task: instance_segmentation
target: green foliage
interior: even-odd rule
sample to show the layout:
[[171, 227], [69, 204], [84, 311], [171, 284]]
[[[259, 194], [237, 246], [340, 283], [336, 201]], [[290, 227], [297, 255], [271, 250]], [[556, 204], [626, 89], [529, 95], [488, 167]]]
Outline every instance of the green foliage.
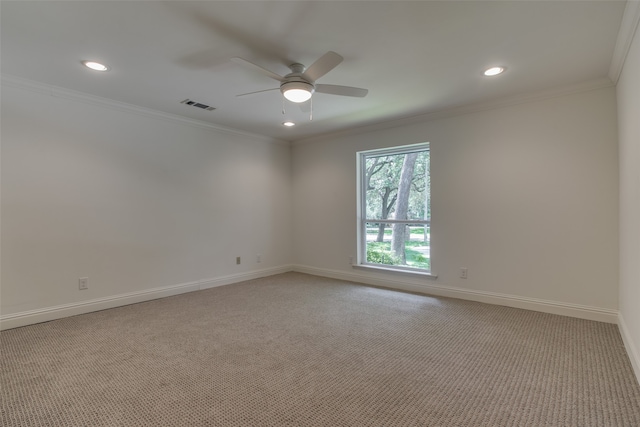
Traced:
[[[392, 218], [395, 208], [395, 199], [397, 192], [405, 154], [383, 156], [366, 158], [366, 176], [367, 181], [366, 198], [366, 217], [383, 219]], [[421, 219], [425, 218], [425, 209], [429, 209], [425, 202], [425, 191], [429, 192], [429, 174], [424, 172], [429, 169], [430, 154], [428, 150], [420, 153], [416, 160], [409, 198], [408, 218]], [[386, 210], [383, 206], [384, 199], [390, 204]]]
[[394, 256], [390, 250], [390, 244], [384, 242], [380, 243], [376, 242], [377, 243], [369, 243], [367, 246], [367, 262], [379, 264], [390, 265], [402, 265], [400, 258]]
[[407, 241], [409, 242], [405, 242], [405, 248], [406, 264], [402, 264], [401, 260], [392, 253], [390, 245], [390, 242], [368, 242], [367, 247], [367, 262], [385, 265], [404, 265], [411, 267], [429, 270], [430, 268], [430, 259], [426, 257], [418, 251], [411, 248], [424, 247], [425, 243], [423, 242]]
[[[393, 242], [397, 246], [396, 251], [392, 251], [389, 237], [393, 236], [393, 228], [390, 223], [385, 223], [384, 219], [398, 219], [421, 220], [430, 218], [430, 176], [429, 172], [430, 152], [426, 150], [409, 153], [365, 157], [365, 177], [364, 185], [366, 201], [366, 218], [371, 219], [366, 225], [366, 235], [378, 234], [377, 240], [381, 238], [384, 242], [367, 242], [367, 262], [384, 265], [402, 265], [422, 269], [430, 269], [430, 259], [422, 254], [423, 249], [428, 243], [424, 242], [425, 231], [428, 234], [428, 227], [413, 225], [405, 235], [406, 228], [398, 230], [400, 242]], [[394, 255], [398, 253], [403, 253], [405, 261], [400, 257]], [[385, 232], [378, 233], [386, 226]], [[415, 240], [411, 241], [412, 234]]]

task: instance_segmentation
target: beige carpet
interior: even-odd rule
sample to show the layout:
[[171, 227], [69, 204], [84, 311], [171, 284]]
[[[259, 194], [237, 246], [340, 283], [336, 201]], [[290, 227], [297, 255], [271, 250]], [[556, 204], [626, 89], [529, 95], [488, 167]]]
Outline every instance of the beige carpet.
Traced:
[[640, 426], [640, 390], [615, 325], [452, 299], [428, 297], [368, 287], [335, 280], [294, 273], [281, 275], [1, 332], [2, 426], [498, 426]]

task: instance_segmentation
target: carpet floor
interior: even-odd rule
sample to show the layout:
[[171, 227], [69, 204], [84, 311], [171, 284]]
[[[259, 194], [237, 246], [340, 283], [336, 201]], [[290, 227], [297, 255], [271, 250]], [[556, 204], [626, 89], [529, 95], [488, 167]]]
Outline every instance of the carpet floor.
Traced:
[[8, 426], [408, 426], [640, 426], [640, 390], [616, 325], [460, 300], [398, 292], [297, 273], [279, 275], [0, 332], [1, 426]]

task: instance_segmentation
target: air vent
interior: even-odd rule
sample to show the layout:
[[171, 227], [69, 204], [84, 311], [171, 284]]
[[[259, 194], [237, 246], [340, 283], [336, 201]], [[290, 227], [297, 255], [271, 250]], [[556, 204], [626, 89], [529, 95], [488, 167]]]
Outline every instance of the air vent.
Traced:
[[181, 101], [181, 103], [195, 107], [199, 108], [204, 110], [211, 111], [215, 110], [215, 107], [212, 107], [208, 105], [194, 101], [189, 99], [184, 99], [186, 100]]

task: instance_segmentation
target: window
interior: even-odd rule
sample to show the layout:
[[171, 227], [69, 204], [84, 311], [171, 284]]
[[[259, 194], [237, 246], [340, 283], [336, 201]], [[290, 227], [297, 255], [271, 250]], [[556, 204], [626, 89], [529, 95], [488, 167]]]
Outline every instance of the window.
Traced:
[[359, 178], [358, 195], [358, 264], [363, 266], [431, 273], [430, 250], [430, 153], [428, 143], [361, 152], [357, 153]]

